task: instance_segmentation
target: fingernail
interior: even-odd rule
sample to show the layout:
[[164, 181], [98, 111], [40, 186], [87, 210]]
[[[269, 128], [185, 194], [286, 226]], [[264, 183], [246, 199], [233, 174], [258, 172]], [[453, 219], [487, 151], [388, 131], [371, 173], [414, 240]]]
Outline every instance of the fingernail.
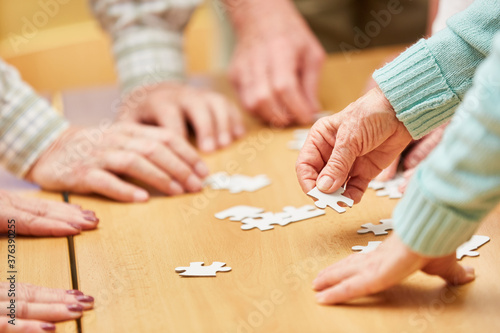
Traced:
[[72, 312], [82, 312], [84, 308], [83, 307], [81, 304], [68, 304], [67, 307], [68, 310]]
[[170, 192], [172, 195], [176, 195], [183, 194], [184, 192], [184, 190], [182, 186], [176, 181], [171, 181], [169, 186], [170, 188]]
[[206, 152], [210, 152], [214, 150], [215, 150], [215, 143], [213, 139], [211, 138], [207, 138], [203, 140], [200, 147], [201, 149], [202, 150]]
[[197, 163], [194, 168], [196, 173], [202, 177], [204, 177], [208, 175], [209, 174], [209, 170], [205, 163], [200, 161], [200, 162]]
[[138, 190], [134, 192], [133, 196], [133, 200], [136, 202], [144, 202], [148, 200], [149, 196], [147, 192], [143, 190]]
[[42, 323], [40, 327], [41, 327], [42, 330], [49, 331], [55, 331], [56, 329], [56, 328], [55, 324], [49, 323]]
[[68, 223], [69, 225], [75, 229], [79, 230], [80, 232], [82, 229], [82, 227], [80, 225], [73, 223]]
[[224, 147], [230, 144], [231, 142], [231, 136], [226, 132], [219, 134], [219, 138], [218, 140], [220, 145]]
[[94, 302], [94, 298], [92, 296], [86, 295], [79, 295], [75, 297], [79, 302], [90, 303], [90, 302]]
[[90, 210], [82, 210], [82, 213], [86, 216], [96, 216], [95, 212]]
[[84, 219], [91, 222], [99, 222], [99, 219], [97, 217], [93, 216], [84, 216]]
[[467, 266], [466, 268], [465, 266], [466, 274], [466, 278], [469, 279], [475, 279], [475, 271], [473, 267]]
[[72, 295], [84, 295], [83, 292], [82, 292], [78, 290], [72, 289], [74, 290], [67, 290], [66, 293]]
[[81, 209], [82, 208], [81, 205], [75, 204], [67, 204], [69, 205], [76, 208]]
[[194, 175], [190, 175], [187, 180], [186, 184], [187, 188], [191, 191], [199, 191], [202, 187], [202, 183], [200, 179]]
[[320, 191], [328, 191], [331, 187], [333, 185], [334, 181], [330, 176], [324, 176], [320, 178], [317, 183], [317, 186]]

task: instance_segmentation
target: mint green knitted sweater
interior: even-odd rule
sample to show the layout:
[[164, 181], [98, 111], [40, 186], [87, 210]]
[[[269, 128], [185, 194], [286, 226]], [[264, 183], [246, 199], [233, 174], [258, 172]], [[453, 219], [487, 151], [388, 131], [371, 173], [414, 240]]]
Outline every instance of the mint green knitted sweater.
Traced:
[[[448, 120], [456, 113], [446, 131], [440, 144], [419, 167], [409, 185], [403, 198], [394, 211], [395, 231], [412, 250], [427, 256], [442, 256], [453, 252], [461, 244], [469, 239], [478, 227], [479, 223], [500, 201], [500, 35], [493, 41], [494, 32], [500, 31], [500, 1], [490, 0], [476, 0], [468, 9], [448, 19], [448, 28], [427, 40], [421, 40], [403, 53], [395, 60], [374, 73], [374, 78], [394, 108], [399, 119], [403, 122], [414, 138], [419, 138]], [[474, 78], [474, 72], [481, 62], [478, 71]]]

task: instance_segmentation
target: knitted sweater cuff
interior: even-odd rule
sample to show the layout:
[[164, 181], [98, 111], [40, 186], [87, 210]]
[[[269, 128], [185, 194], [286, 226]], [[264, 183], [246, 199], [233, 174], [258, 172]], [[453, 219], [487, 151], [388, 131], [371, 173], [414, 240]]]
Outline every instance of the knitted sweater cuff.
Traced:
[[414, 251], [423, 255], [433, 257], [437, 257], [447, 255], [452, 253], [462, 244], [470, 239], [480, 224], [473, 221], [466, 219], [455, 212], [451, 207], [447, 207], [433, 201], [426, 194], [424, 189], [418, 184], [418, 180], [414, 177], [406, 191], [405, 195], [394, 211], [393, 216], [395, 231], [405, 244]]
[[426, 40], [422, 39], [409, 48], [393, 61], [382, 68], [374, 72], [373, 77], [395, 110], [398, 118], [406, 127], [414, 139], [418, 139], [448, 120], [453, 114], [460, 101], [458, 97], [448, 84], [440, 68], [431, 52]]

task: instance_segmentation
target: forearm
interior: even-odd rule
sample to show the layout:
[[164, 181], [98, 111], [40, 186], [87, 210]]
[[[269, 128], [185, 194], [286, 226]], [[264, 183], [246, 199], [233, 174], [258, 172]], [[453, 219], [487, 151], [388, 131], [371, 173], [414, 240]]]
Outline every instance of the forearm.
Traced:
[[402, 54], [392, 62], [374, 73], [374, 78], [395, 109], [399, 119], [403, 122], [415, 139], [420, 138], [449, 119], [453, 114], [465, 93], [470, 88], [475, 70], [478, 65], [489, 52], [493, 36], [500, 24], [500, 7], [495, 0], [477, 0], [467, 9], [451, 18], [448, 22], [448, 28], [444, 30], [427, 40], [421, 40]]
[[118, 75], [124, 92], [128, 93], [139, 87], [147, 86], [167, 81], [180, 81], [184, 79], [185, 70], [182, 32], [199, 0], [181, 1], [153, 0], [149, 1], [113, 0], [92, 0], [91, 2], [94, 12], [104, 28], [110, 33], [113, 41], [113, 51], [116, 59]]
[[250, 25], [255, 25], [261, 23], [268, 26], [273, 24], [280, 23], [272, 20], [266, 20], [266, 17], [274, 15], [277, 13], [288, 16], [289, 19], [294, 19], [298, 13], [291, 0], [275, 0], [271, 1], [267, 0], [223, 0], [226, 10], [236, 32], [238, 34], [245, 30]]
[[430, 256], [438, 256], [451, 253], [462, 243], [470, 238], [483, 218], [500, 202], [500, 113], [498, 109], [500, 102], [500, 86], [497, 81], [500, 76], [500, 39], [496, 39], [495, 49], [490, 57], [480, 67], [474, 81], [474, 85], [466, 97], [446, 131], [442, 142], [417, 171], [402, 200], [394, 212], [396, 231], [406, 244], [415, 251]]
[[42, 153], [46, 150], [67, 127], [67, 122], [26, 84], [20, 77], [18, 72], [0, 59], [0, 165], [18, 177], [23, 177]]

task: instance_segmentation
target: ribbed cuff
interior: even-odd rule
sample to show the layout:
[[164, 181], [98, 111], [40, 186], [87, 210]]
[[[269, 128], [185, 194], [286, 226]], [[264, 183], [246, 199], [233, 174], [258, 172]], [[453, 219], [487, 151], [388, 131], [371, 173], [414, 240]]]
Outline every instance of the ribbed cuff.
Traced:
[[185, 68], [183, 52], [183, 39], [181, 33], [158, 28], [146, 27], [131, 27], [120, 33], [114, 43], [114, 51], [117, 62], [117, 67], [123, 92], [128, 93], [137, 88], [156, 84], [167, 81], [183, 81], [185, 78]]
[[418, 139], [450, 119], [461, 100], [449, 86], [427, 44], [426, 40], [422, 39], [408, 49], [393, 61], [382, 68], [374, 72], [373, 77], [397, 113], [398, 120], [402, 121], [414, 139]]
[[418, 181], [414, 176], [407, 189], [403, 198], [394, 211], [393, 216], [395, 231], [405, 244], [414, 251], [426, 256], [435, 257], [447, 255], [452, 253], [462, 244], [470, 239], [479, 225], [478, 221], [467, 220], [455, 212], [450, 208], [435, 203], [426, 196], [424, 190], [418, 185]]

